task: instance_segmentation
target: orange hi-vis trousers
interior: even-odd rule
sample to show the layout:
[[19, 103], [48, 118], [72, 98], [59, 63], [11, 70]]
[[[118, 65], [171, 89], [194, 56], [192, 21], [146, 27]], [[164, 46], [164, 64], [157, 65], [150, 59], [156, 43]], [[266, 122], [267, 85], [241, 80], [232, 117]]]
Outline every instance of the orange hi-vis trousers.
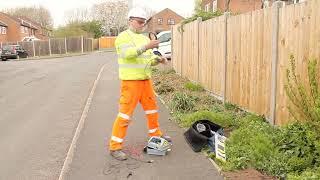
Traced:
[[159, 128], [158, 118], [159, 116], [158, 111], [158, 107], [156, 103], [156, 100], [151, 80], [122, 80], [121, 83], [121, 91], [119, 113], [113, 125], [112, 134], [109, 146], [109, 150], [117, 150], [122, 149], [122, 146], [127, 130], [132, 115], [138, 102], [141, 103], [146, 115], [148, 122], [149, 136], [160, 136], [163, 134]]

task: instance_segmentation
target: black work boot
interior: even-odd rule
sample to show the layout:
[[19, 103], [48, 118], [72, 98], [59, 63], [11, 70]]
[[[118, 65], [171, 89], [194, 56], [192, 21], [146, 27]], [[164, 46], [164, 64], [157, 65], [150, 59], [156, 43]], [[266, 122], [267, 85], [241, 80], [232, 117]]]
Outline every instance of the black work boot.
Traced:
[[127, 160], [127, 156], [121, 149], [119, 150], [113, 150], [115, 151], [110, 150], [110, 155], [112, 156], [116, 159], [120, 161], [122, 161]]

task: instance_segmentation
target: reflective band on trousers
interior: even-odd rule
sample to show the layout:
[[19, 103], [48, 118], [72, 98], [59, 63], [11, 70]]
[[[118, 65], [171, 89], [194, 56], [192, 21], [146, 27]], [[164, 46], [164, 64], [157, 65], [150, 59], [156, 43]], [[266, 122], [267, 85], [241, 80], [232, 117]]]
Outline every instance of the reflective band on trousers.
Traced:
[[149, 110], [145, 111], [145, 114], [153, 114], [159, 112], [156, 110]]
[[144, 69], [146, 66], [146, 64], [119, 64], [119, 68], [140, 68]]
[[125, 119], [129, 120], [130, 118], [130, 116], [122, 113], [119, 113], [118, 116]]
[[123, 139], [113, 136], [112, 135], [111, 140], [121, 143], [123, 142]]
[[155, 133], [157, 130], [157, 128], [149, 130], [149, 133]]

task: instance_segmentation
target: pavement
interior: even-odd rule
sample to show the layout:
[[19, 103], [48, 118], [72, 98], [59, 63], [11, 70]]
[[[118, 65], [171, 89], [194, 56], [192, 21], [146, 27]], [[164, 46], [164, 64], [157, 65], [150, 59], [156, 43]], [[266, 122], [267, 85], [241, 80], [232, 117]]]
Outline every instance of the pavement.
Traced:
[[[63, 59], [51, 59], [43, 61], [25, 61], [21, 62], [15, 61], [0, 63], [0, 77], [8, 78], [0, 83], [0, 93], [6, 91], [8, 95], [14, 102], [8, 108], [3, 100], [6, 96], [0, 95], [0, 108], [5, 111], [9, 110], [4, 116], [0, 114], [0, 129], [5, 141], [0, 141], [1, 154], [6, 156], [0, 156], [0, 179], [59, 179], [77, 180], [134, 179], [139, 180], [178, 179], [191, 180], [195, 179], [208, 180], [219, 180], [223, 178], [209, 160], [201, 153], [194, 153], [186, 142], [183, 136], [184, 130], [169, 120], [169, 111], [159, 100], [160, 126], [163, 132], [172, 137], [173, 141], [172, 151], [167, 156], [153, 156], [144, 154], [141, 149], [147, 144], [147, 122], [143, 111], [140, 105], [137, 106], [124, 143], [124, 151], [132, 157], [125, 161], [116, 161], [109, 155], [107, 146], [111, 134], [113, 122], [118, 112], [119, 85], [116, 56], [113, 52], [105, 52], [101, 53], [95, 53], [79, 57], [70, 57]], [[15, 75], [16, 83], [12, 82], [3, 72], [13, 70], [18, 67], [24, 71]], [[72, 153], [68, 153], [78, 126], [83, 119], [83, 125], [74, 144]], [[15, 83], [27, 85], [27, 89], [16, 89]], [[10, 125], [12, 131], [8, 132], [4, 125]], [[70, 161], [67, 166], [63, 166], [68, 156]], [[83, 116], [85, 107], [88, 108], [84, 119]], [[42, 71], [38, 76], [33, 75], [37, 71]], [[155, 161], [152, 163], [143, 162], [151, 159]], [[28, 79], [27, 76], [33, 76], [33, 81]], [[19, 125], [19, 129], [14, 129], [15, 125]], [[18, 108], [12, 107], [19, 103]], [[33, 96], [38, 97], [33, 102]], [[20, 96], [15, 99], [16, 93]], [[11, 141], [13, 145], [7, 146]], [[92, 86], [96, 85], [93, 92]], [[6, 64], [13, 67], [8, 68]], [[13, 88], [13, 92], [8, 91]], [[90, 103], [88, 107], [88, 97]]]

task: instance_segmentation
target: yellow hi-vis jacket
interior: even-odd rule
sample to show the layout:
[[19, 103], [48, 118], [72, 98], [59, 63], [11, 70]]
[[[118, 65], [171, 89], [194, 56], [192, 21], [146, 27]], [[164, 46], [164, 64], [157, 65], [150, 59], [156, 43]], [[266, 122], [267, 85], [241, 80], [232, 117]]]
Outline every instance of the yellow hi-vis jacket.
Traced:
[[122, 80], [145, 80], [151, 78], [151, 67], [158, 64], [157, 60], [159, 56], [153, 54], [152, 50], [150, 49], [144, 52], [143, 51], [144, 46], [150, 42], [149, 38], [142, 34], [137, 34], [129, 29], [119, 34], [115, 41], [115, 45], [118, 56], [119, 72], [119, 78]]

